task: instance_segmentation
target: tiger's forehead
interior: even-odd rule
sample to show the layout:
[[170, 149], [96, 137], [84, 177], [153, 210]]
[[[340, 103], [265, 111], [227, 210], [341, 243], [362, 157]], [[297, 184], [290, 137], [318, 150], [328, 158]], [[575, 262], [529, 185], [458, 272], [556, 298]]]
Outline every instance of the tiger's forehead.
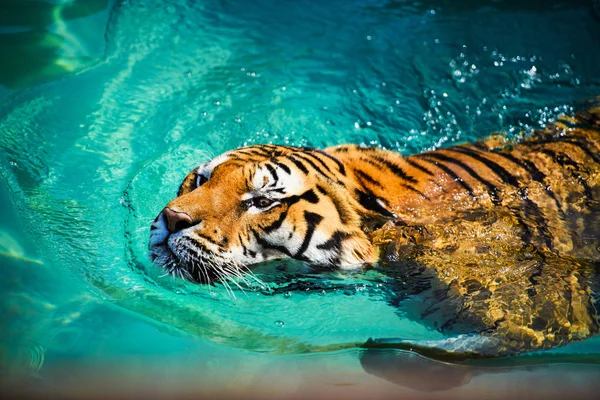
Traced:
[[[245, 185], [249, 192], [267, 191], [289, 194], [296, 194], [301, 192], [305, 185], [305, 178], [293, 163], [284, 157], [302, 149], [292, 147], [271, 145], [261, 145], [245, 147], [224, 153], [197, 168], [196, 173], [209, 178], [216, 173], [226, 175], [242, 172]], [[228, 182], [228, 184], [235, 184], [235, 182]]]
[[232, 150], [224, 153], [214, 158], [208, 162], [196, 168], [198, 173], [208, 173], [209, 175], [219, 166], [229, 162], [233, 164], [238, 164], [259, 163], [265, 161], [284, 155], [290, 154], [301, 149], [295, 147], [275, 145], [253, 145]]

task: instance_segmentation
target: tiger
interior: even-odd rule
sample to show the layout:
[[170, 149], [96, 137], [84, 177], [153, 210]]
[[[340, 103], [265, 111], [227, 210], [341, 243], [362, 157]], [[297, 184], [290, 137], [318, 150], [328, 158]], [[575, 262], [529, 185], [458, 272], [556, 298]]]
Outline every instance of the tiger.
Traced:
[[380, 148], [349, 144], [320, 149], [271, 144], [253, 145], [228, 151], [192, 170], [183, 180], [175, 198], [162, 209], [150, 227], [149, 258], [173, 275], [204, 284], [249, 273], [256, 264], [269, 260], [289, 258], [350, 271], [378, 263], [392, 270], [410, 262], [432, 277], [429, 300], [416, 307], [414, 318], [432, 323], [439, 331], [455, 333], [466, 340], [446, 341], [448, 351], [485, 356], [500, 356], [551, 348], [595, 335], [600, 328], [594, 296], [600, 262], [600, 98], [590, 107], [571, 116], [562, 116], [551, 124], [517, 140], [500, 135], [407, 156]]

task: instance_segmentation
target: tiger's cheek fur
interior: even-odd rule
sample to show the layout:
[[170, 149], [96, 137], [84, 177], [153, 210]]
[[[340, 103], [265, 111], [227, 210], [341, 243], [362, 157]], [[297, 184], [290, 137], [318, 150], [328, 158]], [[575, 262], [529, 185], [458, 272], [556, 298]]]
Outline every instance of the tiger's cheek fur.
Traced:
[[[377, 255], [367, 236], [361, 228], [360, 218], [348, 205], [351, 200], [349, 196], [344, 200], [333, 201], [331, 197], [322, 193], [314, 199], [299, 202], [270, 215], [255, 216], [253, 221], [249, 218], [244, 222], [239, 247], [233, 250], [235, 256], [247, 263], [251, 263], [270, 259], [288, 257], [325, 265], [352, 266], [367, 262], [375, 262]], [[344, 211], [340, 211], [341, 204], [344, 204]]]

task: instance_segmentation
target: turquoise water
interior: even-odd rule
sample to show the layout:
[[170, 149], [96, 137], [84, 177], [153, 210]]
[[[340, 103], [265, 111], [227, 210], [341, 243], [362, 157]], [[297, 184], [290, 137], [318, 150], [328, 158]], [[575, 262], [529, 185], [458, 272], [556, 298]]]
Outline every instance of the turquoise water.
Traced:
[[[510, 135], [544, 126], [562, 113], [570, 114], [581, 101], [600, 94], [600, 16], [594, 13], [593, 1], [411, 1], [146, 1], [1, 1], [0, 8], [0, 185], [1, 339], [0, 357], [3, 377], [35, 383], [36, 390], [108, 390], [91, 379], [100, 376], [117, 383], [110, 390], [132, 393], [137, 390], [223, 390], [229, 394], [259, 392], [273, 395], [308, 389], [323, 393], [402, 393], [438, 382], [448, 395], [529, 391], [533, 379], [539, 394], [558, 388], [584, 394], [600, 371], [600, 341], [595, 338], [554, 350], [466, 370], [420, 358], [408, 352], [363, 353], [355, 347], [370, 337], [398, 337], [417, 340], [444, 338], [441, 334], [389, 304], [391, 278], [378, 271], [339, 272], [314, 270], [300, 263], [272, 263], [256, 271], [266, 284], [230, 294], [224, 286], [199, 286], [166, 277], [147, 260], [146, 251], [150, 222], [176, 191], [179, 181], [191, 168], [224, 151], [250, 143], [277, 143], [321, 147], [343, 143], [380, 145], [407, 154], [480, 138], [498, 130]], [[388, 366], [403, 366], [404, 382], [389, 378]]]

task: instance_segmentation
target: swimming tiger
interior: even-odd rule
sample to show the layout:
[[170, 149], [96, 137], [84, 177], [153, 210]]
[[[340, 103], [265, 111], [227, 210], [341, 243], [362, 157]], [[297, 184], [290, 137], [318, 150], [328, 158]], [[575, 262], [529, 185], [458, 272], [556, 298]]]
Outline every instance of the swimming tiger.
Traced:
[[[322, 150], [269, 144], [244, 147], [224, 153], [190, 172], [181, 183], [176, 198], [167, 204], [151, 225], [149, 250], [152, 260], [173, 274], [204, 284], [229, 276], [240, 276], [250, 265], [271, 259], [290, 258], [351, 270], [377, 261], [391, 269], [406, 261], [420, 265], [435, 278], [429, 302], [425, 301], [414, 318], [431, 319], [440, 331], [473, 333], [491, 340], [492, 350], [472, 350], [496, 356], [553, 347], [596, 334], [600, 330], [592, 285], [600, 265], [600, 106], [562, 119], [518, 142], [497, 136], [470, 144], [462, 144], [408, 156], [377, 148], [347, 144]], [[444, 304], [454, 311], [441, 311]]]

